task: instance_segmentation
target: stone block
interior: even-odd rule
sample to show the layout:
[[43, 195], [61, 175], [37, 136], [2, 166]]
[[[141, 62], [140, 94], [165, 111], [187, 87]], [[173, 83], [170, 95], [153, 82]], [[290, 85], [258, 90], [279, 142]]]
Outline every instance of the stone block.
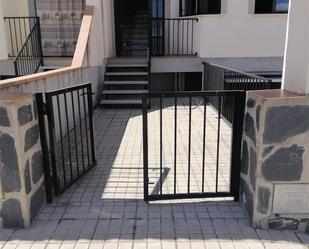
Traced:
[[296, 105], [298, 106], [286, 106], [272, 107], [268, 109], [266, 113], [265, 124], [264, 132], [263, 137], [264, 144], [280, 143], [293, 136], [309, 131], [309, 106], [302, 106]]
[[245, 133], [251, 140], [255, 145], [256, 143], [256, 136], [254, 120], [253, 119], [249, 113], [246, 113], [245, 120], [245, 130], [244, 128]]
[[16, 150], [14, 138], [12, 137], [8, 134], [2, 133], [0, 131], [0, 161], [2, 165], [1, 178], [2, 189], [4, 193], [13, 192], [19, 192], [21, 187], [19, 171], [17, 152]]
[[33, 154], [31, 162], [32, 176], [32, 180], [33, 184], [36, 184], [41, 178], [43, 174], [43, 162], [42, 155], [41, 151], [38, 151]]
[[10, 125], [10, 122], [6, 108], [2, 107], [0, 107], [0, 126], [7, 127], [11, 126]]
[[289, 218], [284, 218], [278, 217], [280, 218], [275, 218], [269, 219], [268, 223], [269, 229], [280, 230], [296, 230], [298, 229], [299, 221], [295, 219]]
[[257, 211], [260, 213], [265, 214], [267, 213], [269, 209], [270, 193], [269, 189], [263, 187], [259, 187], [258, 190], [258, 198]]
[[249, 215], [249, 217], [252, 217], [253, 215], [253, 194], [250, 190], [249, 186], [248, 185], [244, 179], [241, 179], [240, 185], [241, 191], [243, 194], [245, 199], [242, 200], [244, 203], [247, 211]]
[[39, 132], [38, 125], [34, 125], [34, 126], [30, 128], [26, 131], [25, 138], [25, 146], [24, 150], [25, 152], [32, 148], [38, 141], [39, 136]]
[[26, 124], [32, 121], [33, 119], [32, 110], [32, 106], [30, 105], [25, 105], [18, 108], [18, 117], [19, 125], [21, 125], [21, 126]]
[[260, 120], [261, 106], [259, 106], [261, 105], [257, 106], [256, 111], [256, 121], [255, 119], [257, 129], [259, 132], [260, 126]]
[[24, 222], [21, 209], [20, 201], [12, 198], [5, 201], [4, 202], [1, 211], [1, 216], [3, 220], [3, 226], [6, 228], [23, 228], [24, 226]]
[[29, 194], [31, 191], [31, 181], [30, 172], [29, 159], [26, 164], [25, 169], [24, 176], [25, 174], [25, 184], [26, 194]]
[[251, 187], [252, 185], [253, 190], [255, 190], [256, 180], [256, 175], [257, 161], [257, 157], [255, 149], [254, 150], [251, 146], [250, 151], [250, 174], [249, 172]]
[[248, 174], [249, 158], [248, 146], [246, 141], [243, 141], [242, 152], [242, 159], [241, 172], [247, 175]]
[[255, 106], [256, 102], [254, 99], [250, 98], [248, 98], [247, 103], [247, 107], [249, 108], [253, 108]]
[[40, 188], [35, 192], [31, 198], [30, 203], [30, 220], [33, 220], [34, 218], [37, 214], [45, 201], [45, 191], [42, 184]]
[[283, 148], [279, 149], [275, 152], [267, 159], [263, 162], [262, 167], [262, 172], [265, 179], [269, 181], [295, 181], [300, 180], [303, 172], [303, 162], [302, 158], [304, 153], [304, 148], [297, 145], [294, 145], [288, 148]]

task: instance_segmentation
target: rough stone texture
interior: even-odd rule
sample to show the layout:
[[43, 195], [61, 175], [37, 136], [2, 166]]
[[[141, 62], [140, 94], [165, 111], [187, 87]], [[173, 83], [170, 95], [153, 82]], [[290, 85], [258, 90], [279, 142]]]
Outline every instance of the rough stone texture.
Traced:
[[31, 163], [32, 175], [32, 180], [33, 184], [36, 184], [41, 178], [43, 174], [43, 161], [41, 151], [37, 151], [39, 152], [34, 153], [32, 157]]
[[256, 135], [254, 121], [252, 117], [247, 112], [245, 119], [245, 134], [251, 139], [254, 144], [256, 144]]
[[37, 103], [34, 99], [33, 104], [33, 108], [34, 118], [36, 121], [38, 116], [37, 109], [37, 104], [35, 103]]
[[249, 108], [253, 108], [255, 106], [256, 102], [254, 99], [250, 98], [247, 100], [247, 107]]
[[309, 223], [307, 223], [307, 225], [305, 233], [309, 235]]
[[27, 123], [32, 121], [33, 120], [32, 109], [31, 105], [25, 105], [18, 108], [18, 117], [19, 125], [22, 125], [27, 124]]
[[269, 146], [263, 149], [263, 151], [262, 156], [265, 157], [271, 152], [274, 147], [275, 146]]
[[[251, 192], [249, 187], [244, 179], [241, 179], [240, 183], [241, 193], [244, 193], [245, 198], [246, 199], [241, 201], [245, 204], [246, 209], [250, 218], [251, 217], [253, 216], [253, 196], [252, 192]], [[240, 197], [243, 198], [243, 196]]]
[[25, 136], [25, 146], [24, 150], [27, 151], [33, 147], [38, 141], [39, 134], [38, 131], [38, 125], [35, 125], [27, 130]]
[[303, 162], [302, 158], [304, 153], [304, 148], [296, 145], [292, 145], [291, 147], [287, 148], [282, 148], [273, 153], [268, 159], [263, 162], [262, 167], [262, 172], [265, 179], [269, 181], [295, 181], [300, 180], [302, 175], [303, 169]]
[[242, 159], [241, 172], [247, 175], [248, 174], [249, 158], [248, 146], [246, 141], [244, 141], [243, 144], [242, 155]]
[[273, 219], [269, 219], [268, 223], [269, 229], [282, 230], [296, 230], [298, 229], [299, 221], [295, 219], [289, 218], [271, 218]]
[[23, 220], [21, 208], [19, 200], [15, 199], [7, 199], [3, 204], [1, 211], [1, 216], [3, 220], [3, 226], [6, 228], [23, 228], [24, 226], [24, 220]]
[[268, 212], [269, 208], [270, 192], [267, 188], [261, 187], [259, 187], [258, 190], [258, 198], [257, 211], [263, 214], [266, 214]]
[[45, 192], [42, 184], [41, 186], [31, 198], [30, 205], [30, 220], [33, 220], [39, 211], [45, 201]]
[[29, 160], [28, 160], [25, 167], [25, 173], [24, 171], [25, 177], [25, 186], [26, 192], [27, 194], [31, 192], [31, 182], [30, 171]]
[[250, 179], [251, 185], [253, 189], [254, 190], [255, 190], [256, 176], [257, 159], [256, 151], [252, 148], [250, 148]]
[[4, 193], [13, 192], [15, 191], [18, 192], [20, 191], [20, 179], [18, 161], [17, 153], [16, 151], [14, 138], [7, 134], [1, 133], [0, 131], [0, 164], [2, 164], [1, 177], [1, 179], [2, 189]]
[[282, 142], [291, 137], [305, 132], [309, 130], [309, 106], [296, 106], [292, 107], [286, 106], [279, 107], [272, 107], [267, 111], [265, 121], [265, 128], [263, 136], [264, 144], [278, 143]]
[[257, 106], [256, 111], [256, 125], [258, 132], [260, 128], [260, 118], [261, 106], [259, 106], [261, 105]]
[[0, 126], [7, 127], [11, 126], [10, 125], [10, 122], [7, 111], [5, 108], [1, 107], [0, 108]]

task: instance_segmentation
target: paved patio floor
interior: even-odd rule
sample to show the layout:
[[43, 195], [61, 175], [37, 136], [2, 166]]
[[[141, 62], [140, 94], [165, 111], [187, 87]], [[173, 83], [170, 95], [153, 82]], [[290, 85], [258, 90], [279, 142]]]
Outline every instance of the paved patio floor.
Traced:
[[[0, 247], [7, 249], [24, 248], [47, 249], [69, 249], [73, 248], [90, 249], [128, 249], [132, 248], [141, 249], [177, 249], [195, 248], [212, 249], [258, 249], [262, 248], [281, 249], [292, 249], [309, 248], [309, 236], [288, 231], [268, 231], [256, 230], [250, 227], [246, 212], [239, 203], [228, 200], [191, 200], [174, 202], [166, 201], [147, 204], [142, 200], [143, 188], [142, 124], [141, 110], [131, 109], [96, 109], [95, 114], [96, 144], [98, 164], [95, 168], [69, 189], [53, 203], [45, 206], [35, 220], [31, 230], [15, 230], [3, 229], [0, 233]], [[201, 187], [200, 165], [201, 157], [201, 115], [200, 107], [195, 106], [192, 112], [193, 121], [192, 142], [192, 191], [199, 191]], [[177, 191], [182, 191], [187, 182], [187, 148], [185, 131], [187, 115], [180, 116], [178, 133], [180, 146], [177, 155], [179, 155], [179, 174], [181, 179], [177, 185]], [[230, 129], [223, 121], [222, 128], [222, 154], [220, 162], [219, 186], [224, 190], [229, 185], [229, 173]], [[154, 168], [158, 167], [159, 154], [158, 139], [159, 133], [157, 120], [158, 112], [150, 109], [149, 122], [150, 163]], [[170, 170], [163, 186], [163, 191], [168, 192], [173, 191], [173, 143], [173, 133], [167, 132], [164, 136], [164, 166]], [[207, 162], [206, 173], [207, 182], [205, 188], [209, 191], [213, 190], [215, 177], [213, 172], [216, 159], [214, 155], [216, 146], [215, 142], [210, 142], [206, 147]], [[209, 142], [216, 133], [217, 118], [215, 113], [209, 108], [208, 133]], [[169, 107], [165, 107], [164, 112], [164, 126], [173, 130]], [[155, 169], [150, 179], [155, 183], [158, 179], [158, 173]], [[179, 110], [180, 114], [187, 112], [185, 106]], [[150, 188], [150, 192], [155, 190]]]

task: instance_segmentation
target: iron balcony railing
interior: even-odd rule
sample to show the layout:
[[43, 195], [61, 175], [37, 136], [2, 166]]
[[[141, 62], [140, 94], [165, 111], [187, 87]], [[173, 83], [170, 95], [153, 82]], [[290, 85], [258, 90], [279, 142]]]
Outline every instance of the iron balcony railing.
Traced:
[[197, 51], [195, 45], [195, 38], [197, 18], [151, 18], [150, 37], [151, 51], [151, 55], [155, 56], [170, 55], [197, 55]]
[[43, 65], [43, 59], [41, 38], [40, 23], [39, 17], [5, 17], [5, 22], [6, 20], [9, 36], [9, 57], [15, 57], [13, 63], [14, 65], [15, 75], [18, 76], [26, 75], [36, 73], [41, 65]]
[[[281, 82], [272, 82], [271, 79], [248, 73], [225, 67], [210, 63], [204, 62], [204, 79], [203, 86], [205, 91], [209, 91], [234, 90], [242, 90], [246, 91], [253, 90], [277, 89], [281, 88]], [[224, 97], [222, 103], [222, 114], [230, 123], [232, 119], [232, 109], [231, 111], [232, 102], [231, 104], [232, 99], [228, 97]], [[207, 100], [218, 110], [218, 102], [211, 97]]]

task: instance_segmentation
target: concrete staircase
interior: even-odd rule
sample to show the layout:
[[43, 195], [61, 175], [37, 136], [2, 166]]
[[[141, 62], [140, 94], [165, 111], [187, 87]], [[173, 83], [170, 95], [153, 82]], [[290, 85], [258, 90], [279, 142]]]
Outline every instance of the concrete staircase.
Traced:
[[100, 103], [104, 106], [115, 107], [141, 107], [142, 103], [141, 95], [148, 92], [149, 82], [148, 66], [148, 62], [146, 58], [134, 58], [119, 58], [109, 59], [106, 68], [104, 84], [104, 89], [102, 93], [102, 99]]

